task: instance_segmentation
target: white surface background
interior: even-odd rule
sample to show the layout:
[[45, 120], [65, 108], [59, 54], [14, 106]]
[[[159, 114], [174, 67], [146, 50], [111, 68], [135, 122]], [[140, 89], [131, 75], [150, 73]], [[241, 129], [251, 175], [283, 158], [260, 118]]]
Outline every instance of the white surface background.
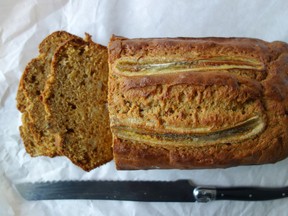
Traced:
[[197, 203], [152, 203], [109, 201], [45, 201], [29, 202], [20, 197], [13, 185], [18, 182], [56, 180], [106, 180], [146, 180], [165, 180], [190, 179], [197, 184], [226, 186], [241, 185], [276, 186], [288, 185], [288, 160], [284, 160], [279, 163], [259, 166], [247, 166], [224, 169], [200, 170], [185, 170], [116, 171], [113, 161], [88, 173], [73, 165], [64, 156], [52, 159], [44, 157], [32, 158], [26, 153], [19, 135], [18, 127], [21, 123], [20, 114], [16, 109], [15, 97], [20, 77], [28, 61], [37, 56], [37, 48], [42, 39], [54, 31], [62, 29], [83, 37], [85, 32], [92, 34], [93, 40], [106, 46], [112, 33], [128, 37], [172, 37], [183, 36], [192, 37], [215, 36], [237, 36], [254, 37], [270, 41], [277, 40], [288, 42], [288, 1], [248, 0], [214, 0], [209, 1], [161, 0], [142, 1], [138, 0], [75, 1], [61, 0], [30, 0], [24, 1], [0, 0], [0, 7], [0, 216], [20, 215], [27, 216], [55, 215], [59, 216], [90, 215], [144, 216], [151, 215], [164, 216], [193, 215], [288, 215], [288, 199], [263, 202], [218, 201], [205, 204]]

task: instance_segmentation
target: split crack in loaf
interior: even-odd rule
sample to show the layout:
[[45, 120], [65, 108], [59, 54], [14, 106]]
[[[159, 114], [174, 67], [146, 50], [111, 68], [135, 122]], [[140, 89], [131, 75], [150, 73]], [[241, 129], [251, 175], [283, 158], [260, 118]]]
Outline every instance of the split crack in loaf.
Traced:
[[288, 157], [288, 99], [288, 45], [283, 42], [266, 42], [258, 39], [242, 38], [164, 38], [129, 39], [112, 35], [108, 48], [94, 43], [88, 35], [83, 39], [63, 31], [57, 31], [45, 38], [39, 46], [39, 55], [28, 64], [20, 80], [17, 96], [17, 107], [23, 114], [20, 132], [26, 151], [32, 156], [66, 156], [76, 165], [87, 171], [91, 170], [114, 159], [117, 169], [152, 169], [156, 168], [173, 169], [212, 168], [254, 164], [273, 163]]
[[128, 39], [121, 37], [113, 36], [108, 47], [109, 57], [109, 72], [108, 97], [110, 124], [113, 135], [113, 152], [117, 169], [188, 168], [201, 168], [226, 167], [239, 165], [272, 163], [287, 157], [288, 151], [287, 132], [287, 114], [288, 106], [287, 99], [288, 47], [286, 43], [280, 42], [269, 43], [258, 39], [240, 38], [166, 38], [144, 39]]

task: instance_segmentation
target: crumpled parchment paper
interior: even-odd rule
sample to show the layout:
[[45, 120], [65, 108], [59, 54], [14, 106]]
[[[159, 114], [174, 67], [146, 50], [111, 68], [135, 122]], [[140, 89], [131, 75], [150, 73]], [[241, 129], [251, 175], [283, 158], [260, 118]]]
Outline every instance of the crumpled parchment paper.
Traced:
[[200, 185], [234, 186], [238, 185], [265, 186], [281, 186], [288, 185], [287, 159], [275, 164], [256, 166], [244, 166], [225, 169], [197, 170], [159, 170], [137, 171], [116, 171], [113, 161], [90, 172], [86, 172], [75, 166], [65, 157], [49, 158], [43, 157], [31, 158], [25, 151], [20, 137], [18, 128], [21, 123], [20, 114], [17, 110], [15, 98], [19, 80], [26, 65], [30, 60], [38, 55], [38, 44], [49, 34], [57, 30], [64, 30], [83, 37], [85, 32], [90, 33], [94, 41], [106, 46], [112, 34], [128, 37], [178, 37], [231, 36], [254, 37], [269, 41], [278, 40], [288, 42], [288, 1], [248, 0], [206, 0], [202, 1], [192, 0], [145, 0], [96, 0], [76, 1], [62, 0], [28, 0], [24, 1], [10, 0], [1, 0], [0, 5], [0, 192], [0, 215], [8, 216], [73, 215], [115, 215], [119, 216], [146, 215], [172, 216], [184, 215], [285, 215], [288, 210], [287, 199], [263, 202], [217, 201], [209, 203], [154, 203], [88, 200], [77, 200], [27, 201], [23, 199], [15, 189], [15, 183], [31, 181], [80, 180], [165, 180], [191, 179], [195, 184]]

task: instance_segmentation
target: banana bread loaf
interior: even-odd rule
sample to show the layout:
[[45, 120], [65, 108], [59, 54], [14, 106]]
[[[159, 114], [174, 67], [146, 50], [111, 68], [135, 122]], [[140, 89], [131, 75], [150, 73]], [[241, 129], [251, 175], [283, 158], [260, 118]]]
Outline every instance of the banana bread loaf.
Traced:
[[244, 38], [178, 38], [144, 39], [129, 39], [113, 36], [108, 46], [109, 60], [109, 81], [108, 100], [111, 130], [113, 134], [113, 146], [114, 158], [117, 169], [134, 169], [175, 168], [179, 169], [225, 167], [241, 165], [271, 163], [284, 159], [288, 154], [288, 44], [281, 42], [275, 42], [271, 43], [256, 39]]

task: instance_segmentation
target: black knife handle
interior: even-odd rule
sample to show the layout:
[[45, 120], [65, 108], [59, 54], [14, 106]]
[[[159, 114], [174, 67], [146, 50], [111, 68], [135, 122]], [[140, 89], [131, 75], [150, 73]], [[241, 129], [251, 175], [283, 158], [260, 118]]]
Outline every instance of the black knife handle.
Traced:
[[193, 195], [194, 193], [195, 199], [199, 202], [206, 202], [214, 200], [229, 200], [250, 201], [261, 201], [277, 199], [288, 197], [288, 187], [277, 188], [255, 187], [229, 187], [225, 188], [217, 187], [196, 187], [194, 190]]

